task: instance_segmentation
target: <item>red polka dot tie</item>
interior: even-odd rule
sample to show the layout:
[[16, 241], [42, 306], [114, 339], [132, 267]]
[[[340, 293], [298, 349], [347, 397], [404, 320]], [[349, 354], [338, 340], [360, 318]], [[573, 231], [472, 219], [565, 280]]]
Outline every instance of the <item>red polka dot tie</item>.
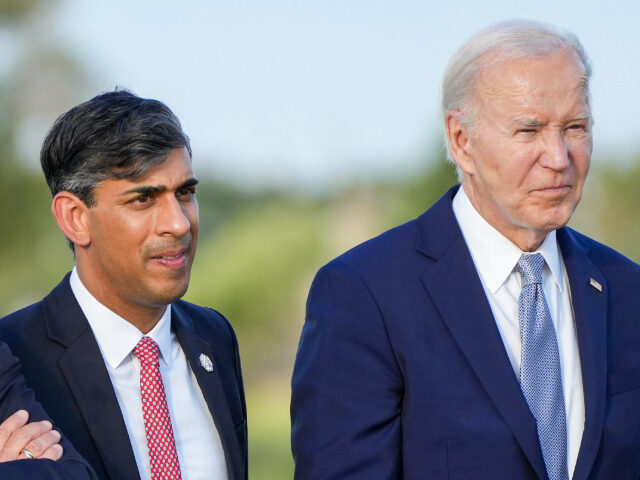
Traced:
[[167, 405], [165, 393], [159, 367], [159, 347], [150, 337], [144, 336], [132, 351], [140, 361], [141, 367], [140, 381], [143, 415], [150, 458], [151, 470], [151, 476], [153, 480], [181, 480], [180, 468], [175, 445], [170, 416]]

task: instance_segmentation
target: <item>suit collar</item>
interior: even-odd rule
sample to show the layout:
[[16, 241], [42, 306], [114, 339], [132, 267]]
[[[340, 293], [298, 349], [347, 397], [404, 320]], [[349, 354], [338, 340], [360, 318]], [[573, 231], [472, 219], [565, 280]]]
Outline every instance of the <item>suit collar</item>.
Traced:
[[539, 478], [547, 478], [546, 470], [539, 443], [535, 419], [529, 410], [510, 362], [475, 266], [452, 210], [452, 200], [458, 187], [453, 187], [439, 201], [420, 218], [417, 245], [418, 250], [435, 261], [422, 277], [424, 285], [444, 322], [494, 405], [508, 426]]
[[[60, 368], [76, 401], [81, 415], [91, 435], [109, 478], [140, 478], [130, 442], [121, 441], [129, 438], [110, 378], [91, 328], [70, 287], [68, 274], [43, 301], [46, 328], [49, 338], [65, 347], [66, 351], [59, 361]], [[179, 302], [172, 305], [171, 325], [198, 382], [220, 435], [225, 453], [230, 479], [245, 479], [244, 463], [233, 423], [215, 361], [216, 339], [208, 338], [210, 343], [201, 338], [195, 330], [193, 319], [182, 309]], [[214, 372], [207, 372], [200, 363], [200, 354], [207, 355], [214, 363]]]
[[74, 343], [80, 336], [85, 334], [90, 327], [70, 287], [69, 281], [70, 277], [70, 272], [63, 279], [43, 300], [43, 305], [47, 335], [53, 340], [66, 347]]
[[[472, 204], [461, 186], [453, 200], [452, 205], [455, 216], [472, 256], [475, 266], [489, 291], [495, 294], [510, 276], [524, 252], [515, 244], [485, 220]], [[564, 289], [564, 275], [561, 258], [561, 254], [556, 239], [556, 231], [551, 231], [546, 237], [540, 246], [533, 252], [542, 254], [553, 279], [556, 287], [561, 293]]]
[[[418, 219], [417, 250], [436, 261], [422, 277], [424, 285], [454, 338], [489, 396], [511, 430], [539, 477], [546, 478], [546, 472], [537, 436], [535, 419], [531, 414], [509, 361], [472, 259], [452, 210], [452, 200], [459, 186], [452, 188], [430, 209]], [[606, 396], [606, 366], [607, 283], [603, 275], [588, 257], [588, 245], [579, 234], [566, 227], [557, 231], [557, 239], [569, 278], [580, 354], [585, 402], [585, 428], [573, 478], [578, 480], [587, 478], [597, 455], [603, 428]], [[602, 286], [602, 293], [590, 285], [591, 278]]]
[[[456, 185], [448, 190], [437, 202], [417, 219], [418, 231], [416, 239], [416, 249], [425, 255], [433, 259], [437, 259], [441, 257], [461, 233], [452, 209], [452, 202], [454, 197], [460, 186]], [[433, 231], [435, 226], [438, 231]]]
[[86, 318], [72, 293], [68, 274], [57, 287], [43, 300], [44, 320], [49, 338], [63, 345], [66, 350], [59, 360], [59, 366], [71, 392], [75, 399], [80, 414], [95, 444], [95, 448], [103, 463], [104, 468], [109, 478], [116, 479], [127, 478], [134, 479], [139, 478], [136, 462], [129, 442], [122, 439], [128, 439], [128, 435], [117, 399], [95, 338]]
[[[105, 362], [113, 369], [117, 368], [127, 359], [144, 334], [134, 325], [101, 303], [83, 284], [75, 267], [69, 279], [70, 287], [94, 334]], [[153, 339], [159, 347], [161, 363], [171, 366], [172, 359], [171, 305], [168, 305], [158, 322], [146, 335]]]
[[[200, 335], [197, 331], [196, 322], [183, 308], [184, 302], [178, 302], [172, 305], [172, 328], [183, 350], [205, 399], [220, 436], [225, 454], [229, 476], [230, 479], [242, 479], [246, 477], [241, 445], [239, 443], [231, 413], [216, 361], [216, 351], [224, 351], [229, 346], [217, 345], [218, 339], [209, 335]], [[202, 362], [205, 356], [213, 362], [213, 368], [210, 372]], [[231, 368], [227, 364], [224, 368]]]
[[[585, 402], [585, 427], [573, 479], [578, 480], [587, 478], [599, 449], [605, 415], [607, 360], [607, 283], [603, 275], [590, 259], [587, 245], [579, 234], [566, 227], [559, 230], [557, 236], [569, 278], [580, 356]], [[600, 284], [602, 292], [590, 285], [592, 279]]]
[[[126, 478], [135, 479], [140, 478], [130, 442], [122, 442], [128, 435], [118, 402], [95, 337], [71, 289], [69, 281], [70, 273], [61, 282], [43, 301], [46, 330], [49, 338], [65, 347], [66, 351], [59, 361], [61, 370], [77, 403], [81, 415], [94, 441], [96, 449], [102, 460], [109, 478], [116, 479]], [[208, 342], [202, 339], [197, 333], [192, 319], [178, 303], [172, 304], [171, 325], [197, 380], [220, 434], [231, 479], [245, 479], [244, 465], [234, 426], [220, 379], [216, 372], [215, 351], [227, 347], [223, 346], [216, 347], [216, 338], [207, 338]], [[214, 363], [214, 370], [210, 373], [203, 368], [200, 361], [200, 354], [206, 354]]]

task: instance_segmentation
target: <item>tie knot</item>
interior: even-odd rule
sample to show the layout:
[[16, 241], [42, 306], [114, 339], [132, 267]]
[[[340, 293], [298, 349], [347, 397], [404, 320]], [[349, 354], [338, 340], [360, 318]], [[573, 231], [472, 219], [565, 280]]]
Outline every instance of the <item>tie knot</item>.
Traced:
[[134, 347], [133, 352], [140, 361], [141, 363], [148, 364], [157, 364], [159, 361], [159, 348], [156, 342], [151, 338], [147, 336], [143, 336], [136, 346]]
[[520, 258], [516, 266], [516, 270], [520, 273], [522, 280], [522, 286], [533, 284], [538, 284], [542, 283], [542, 270], [545, 263], [544, 257], [540, 253], [536, 254], [523, 254]]

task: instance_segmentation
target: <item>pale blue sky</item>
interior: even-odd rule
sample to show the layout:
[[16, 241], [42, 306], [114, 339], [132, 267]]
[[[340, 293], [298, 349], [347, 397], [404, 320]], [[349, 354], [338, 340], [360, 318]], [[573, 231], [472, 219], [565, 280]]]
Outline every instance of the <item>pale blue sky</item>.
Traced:
[[594, 64], [592, 91], [595, 120], [595, 161], [605, 153], [621, 159], [640, 149], [638, 133], [640, 40], [640, 1], [613, 2], [540, 0], [524, 4], [499, 0], [442, 2], [414, 1], [300, 1], [288, 0], [254, 1], [158, 0], [152, 1], [120, 0], [100, 1], [66, 0], [56, 17], [56, 31], [95, 78], [95, 93], [121, 85], [143, 96], [161, 99], [178, 114], [192, 140], [195, 160], [221, 177], [253, 185], [270, 184], [324, 186], [357, 178], [415, 172], [426, 154], [440, 147], [439, 82], [448, 58], [473, 33], [492, 22], [512, 18], [528, 18], [549, 22], [578, 34]]

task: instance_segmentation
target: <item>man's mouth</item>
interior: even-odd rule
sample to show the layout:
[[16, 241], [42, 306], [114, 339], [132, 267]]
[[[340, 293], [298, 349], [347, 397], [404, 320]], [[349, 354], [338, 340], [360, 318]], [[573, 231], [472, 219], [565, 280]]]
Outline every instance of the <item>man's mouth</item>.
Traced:
[[182, 249], [163, 252], [153, 255], [151, 258], [154, 262], [168, 268], [180, 268], [186, 265], [187, 261], [186, 248], [180, 248]]
[[533, 192], [548, 194], [562, 194], [566, 193], [571, 190], [571, 184], [563, 184], [551, 185], [538, 188], [534, 189]]

